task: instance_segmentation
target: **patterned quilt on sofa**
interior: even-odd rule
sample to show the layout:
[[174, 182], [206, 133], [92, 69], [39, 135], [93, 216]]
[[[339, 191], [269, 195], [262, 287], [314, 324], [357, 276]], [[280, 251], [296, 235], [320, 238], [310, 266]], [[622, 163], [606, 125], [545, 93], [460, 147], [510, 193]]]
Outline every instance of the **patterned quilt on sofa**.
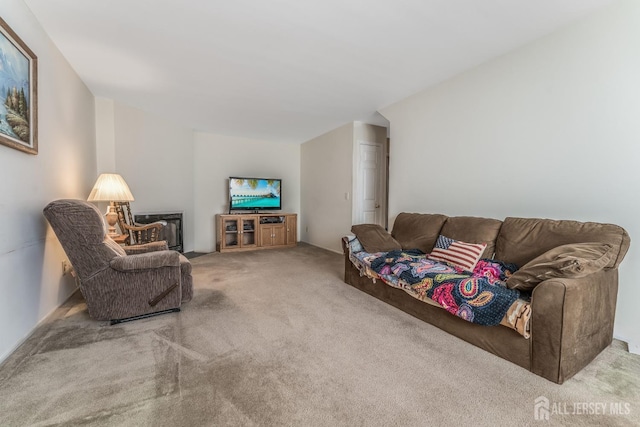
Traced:
[[351, 254], [351, 259], [361, 272], [374, 279], [381, 279], [384, 283], [403, 290], [416, 298], [425, 302], [434, 302], [452, 314], [472, 323], [490, 326], [501, 324], [511, 327], [528, 338], [528, 323], [530, 312], [530, 305], [526, 300], [529, 296], [521, 295], [519, 291], [506, 288], [504, 281], [518, 268], [514, 265], [485, 259], [479, 261], [473, 272], [467, 272], [453, 266], [428, 259], [422, 252], [413, 250], [369, 253], [362, 250]]

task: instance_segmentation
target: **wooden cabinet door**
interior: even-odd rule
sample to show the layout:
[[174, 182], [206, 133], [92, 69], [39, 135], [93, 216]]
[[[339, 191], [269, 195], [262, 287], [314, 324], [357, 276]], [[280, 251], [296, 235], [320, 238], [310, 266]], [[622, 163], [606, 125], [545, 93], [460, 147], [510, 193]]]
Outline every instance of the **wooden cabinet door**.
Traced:
[[284, 224], [276, 224], [272, 225], [260, 225], [260, 246], [264, 247], [273, 246], [280, 246], [285, 244], [286, 237], [285, 228]]
[[295, 215], [288, 215], [286, 218], [286, 245], [295, 245], [297, 242], [297, 219]]
[[278, 225], [274, 225], [272, 228], [272, 245], [275, 246], [281, 246], [285, 245], [286, 237], [285, 226], [284, 224], [280, 224]]
[[272, 226], [268, 225], [261, 225], [259, 229], [260, 231], [260, 246], [266, 247], [267, 246], [272, 246]]

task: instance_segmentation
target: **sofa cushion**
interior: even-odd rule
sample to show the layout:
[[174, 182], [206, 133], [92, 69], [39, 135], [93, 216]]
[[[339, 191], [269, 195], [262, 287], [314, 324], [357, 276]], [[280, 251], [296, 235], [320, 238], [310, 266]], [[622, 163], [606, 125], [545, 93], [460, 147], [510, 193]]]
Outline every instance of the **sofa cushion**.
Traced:
[[447, 219], [447, 215], [437, 214], [401, 213], [396, 217], [392, 231], [392, 235], [404, 249], [418, 249], [425, 253], [429, 253], [433, 248], [439, 235], [443, 225]]
[[578, 278], [602, 270], [614, 260], [617, 254], [611, 245], [598, 242], [589, 242], [564, 245], [554, 248], [535, 258], [527, 263], [506, 280], [507, 287], [523, 291], [532, 291], [536, 285], [547, 279], [556, 278]]
[[471, 243], [481, 243], [487, 245], [481, 258], [492, 258], [495, 250], [495, 243], [501, 227], [502, 221], [496, 219], [476, 217], [461, 216], [459, 217], [449, 217], [442, 228], [441, 234], [453, 239]]
[[572, 243], [597, 242], [611, 244], [616, 255], [605, 268], [616, 268], [624, 257], [629, 247], [630, 241], [629, 236], [623, 228], [617, 225], [563, 220], [556, 220], [529, 218], [510, 218], [505, 219], [496, 242], [496, 259], [522, 266], [542, 254], [556, 247]]
[[486, 247], [486, 244], [475, 244], [459, 241], [440, 235], [437, 240], [436, 244], [432, 251], [428, 256], [429, 259], [440, 262], [443, 262], [457, 266], [467, 271], [473, 271], [477, 263]]
[[351, 230], [356, 236], [366, 252], [374, 253], [375, 252], [385, 252], [402, 249], [401, 245], [382, 227], [376, 224], [362, 224], [358, 225], [353, 225]]

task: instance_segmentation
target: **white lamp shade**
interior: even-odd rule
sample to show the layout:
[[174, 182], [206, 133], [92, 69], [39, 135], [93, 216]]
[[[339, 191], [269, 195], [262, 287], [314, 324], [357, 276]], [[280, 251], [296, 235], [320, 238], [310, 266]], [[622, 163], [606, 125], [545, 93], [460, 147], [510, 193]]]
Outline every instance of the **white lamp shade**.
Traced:
[[129, 202], [135, 200], [128, 186], [122, 177], [118, 174], [106, 173], [99, 176], [88, 198], [88, 201]]

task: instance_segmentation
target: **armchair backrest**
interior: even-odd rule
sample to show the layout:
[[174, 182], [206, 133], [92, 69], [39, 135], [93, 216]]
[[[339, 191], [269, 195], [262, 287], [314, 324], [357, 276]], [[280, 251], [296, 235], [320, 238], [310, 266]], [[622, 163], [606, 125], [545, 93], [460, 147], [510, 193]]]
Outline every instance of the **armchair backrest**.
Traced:
[[130, 204], [129, 202], [115, 202], [115, 208], [118, 215], [118, 224], [122, 233], [127, 235], [125, 242], [128, 245], [139, 245], [159, 241], [163, 235], [162, 229], [166, 226], [166, 221], [156, 221], [152, 223], [139, 224], [134, 222]]
[[[129, 202], [115, 202], [115, 209], [118, 216], [118, 225], [122, 234], [128, 234], [130, 237], [130, 232], [127, 227], [127, 225], [134, 226], [133, 216], [132, 216], [130, 204]], [[125, 215], [128, 215], [128, 220], [127, 218]], [[126, 212], [124, 211], [126, 207]]]
[[88, 279], [97, 273], [109, 267], [109, 263], [114, 257], [126, 255], [123, 249], [107, 236], [105, 226], [101, 212], [93, 205], [82, 200], [62, 199], [49, 203], [43, 210], [44, 215], [50, 224], [81, 281]]

